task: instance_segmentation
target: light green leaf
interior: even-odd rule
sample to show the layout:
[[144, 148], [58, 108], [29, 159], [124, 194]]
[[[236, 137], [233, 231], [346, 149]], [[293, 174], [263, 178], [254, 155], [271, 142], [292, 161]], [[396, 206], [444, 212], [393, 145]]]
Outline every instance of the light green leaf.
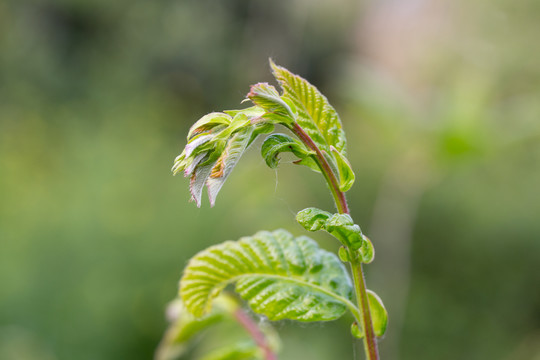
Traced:
[[326, 222], [326, 230], [335, 237], [339, 240], [345, 245], [355, 250], [359, 249], [363, 243], [363, 239], [361, 235], [361, 230], [359, 226], [354, 223], [350, 215], [346, 214], [335, 214]]
[[349, 262], [351, 261], [349, 251], [345, 246], [340, 246], [339, 250], [338, 251], [338, 256], [342, 262]]
[[320, 93], [317, 88], [301, 77], [290, 72], [286, 69], [270, 61], [274, 76], [281, 86], [284, 92], [283, 98], [288, 99], [295, 105], [296, 111], [296, 121], [321, 149], [329, 152], [329, 146], [333, 146], [341, 153], [345, 154], [346, 149], [346, 138], [338, 115], [334, 108], [330, 105], [326, 97]]
[[250, 91], [247, 95], [247, 98], [251, 100], [254, 104], [264, 109], [268, 113], [274, 115], [268, 119], [274, 119], [275, 123], [289, 124], [294, 121], [294, 113], [289, 104], [282, 99], [275, 87], [266, 83], [259, 83], [251, 86]]
[[204, 116], [195, 123], [190, 129], [187, 137], [189, 141], [190, 140], [197, 135], [201, 133], [207, 133], [216, 126], [220, 125], [224, 125], [228, 126], [232, 120], [232, 116], [222, 113], [218, 112], [214, 112]]
[[364, 337], [364, 333], [362, 329], [358, 324], [356, 321], [352, 323], [351, 328], [351, 334], [355, 337], [359, 339], [361, 339]]
[[349, 214], [334, 214], [315, 208], [307, 208], [297, 213], [296, 219], [306, 230], [311, 231], [325, 230], [335, 237], [344, 245], [354, 250], [360, 249], [365, 241], [363, 235], [359, 226], [354, 223]]
[[253, 131], [253, 127], [247, 127], [233, 135], [228, 142], [226, 147], [212, 168], [209, 176], [206, 181], [209, 199], [211, 206], [214, 206], [216, 197], [224, 183], [238, 162], [250, 142]]
[[284, 152], [291, 152], [302, 160], [310, 156], [311, 154], [309, 150], [299, 141], [283, 134], [272, 134], [266, 138], [261, 147], [261, 154], [269, 168], [277, 168], [279, 161], [278, 154]]
[[375, 256], [375, 251], [372, 243], [370, 239], [366, 236], [362, 234], [362, 237], [364, 241], [362, 245], [359, 250], [358, 249], [362, 262], [368, 264], [372, 262]]
[[311, 231], [326, 230], [326, 224], [328, 220], [333, 215], [330, 213], [317, 208], [311, 207], [303, 210], [297, 213], [296, 218], [297, 222], [305, 228], [306, 230]]
[[238, 306], [230, 296], [222, 295], [219, 298], [215, 299], [213, 308], [211, 313], [204, 317], [197, 319], [186, 309], [182, 301], [178, 299], [170, 303], [167, 309], [167, 313], [170, 324], [171, 323], [157, 349], [155, 356], [155, 360], [171, 360], [176, 359], [184, 353], [188, 349], [190, 341], [206, 329], [217, 323], [223, 321], [226, 316], [237, 308]]
[[347, 158], [343, 154], [338, 151], [332, 146], [330, 146], [331, 151], [335, 158], [339, 172], [340, 187], [340, 191], [345, 192], [349, 190], [353, 184], [355, 180], [355, 175], [349, 162]]
[[277, 230], [273, 232], [262, 231], [251, 237], [245, 237], [236, 242], [230, 241], [209, 248], [201, 252], [191, 259], [180, 282], [180, 293], [188, 309], [196, 316], [201, 316], [211, 309], [212, 299], [220, 293], [227, 284], [234, 283], [238, 294], [245, 300], [255, 312], [266, 316], [271, 320], [291, 319], [301, 321], [324, 321], [337, 319], [349, 308], [355, 308], [350, 301], [352, 294], [352, 287], [350, 279], [343, 265], [335, 255], [319, 248], [316, 242], [305, 236], [295, 238], [285, 230]]
[[172, 170], [174, 175], [183, 171], [185, 177], [190, 177], [190, 191], [193, 199], [200, 208], [202, 194], [205, 184], [208, 189], [208, 193], [211, 206], [214, 206], [216, 197], [224, 183], [246, 149], [255, 139], [259, 135], [273, 130], [273, 125], [262, 120], [265, 111], [259, 107], [252, 107], [241, 110], [232, 110], [225, 113], [212, 113], [203, 117], [193, 125], [188, 135], [188, 142], [182, 153], [176, 158]]
[[[381, 300], [376, 293], [370, 290], [367, 290], [368, 300], [372, 322], [374, 332], [376, 336], [381, 337], [383, 336], [386, 330], [388, 321], [388, 317], [387, 312]], [[359, 326], [357, 322], [354, 322], [351, 327], [351, 332], [353, 336], [360, 339], [364, 337], [364, 332], [361, 326]]]
[[200, 360], [260, 360], [264, 359], [264, 355], [259, 347], [251, 341], [243, 341], [226, 347], [215, 350], [208, 354], [198, 359]]
[[387, 311], [384, 306], [382, 301], [376, 293], [370, 290], [367, 290], [368, 296], [368, 300], [370, 308], [374, 330], [375, 334], [380, 337], [383, 336], [386, 330], [388, 321], [388, 316]]

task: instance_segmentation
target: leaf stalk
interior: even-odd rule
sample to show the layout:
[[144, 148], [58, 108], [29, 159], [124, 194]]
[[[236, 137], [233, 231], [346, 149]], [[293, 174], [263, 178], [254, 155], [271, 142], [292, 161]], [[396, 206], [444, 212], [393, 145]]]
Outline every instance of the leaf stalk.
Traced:
[[265, 360], [278, 360], [277, 356], [271, 348], [267, 341], [266, 337], [253, 320], [240, 308], [239, 308], [234, 312], [234, 316], [236, 320], [249, 334], [258, 347], [263, 351]]

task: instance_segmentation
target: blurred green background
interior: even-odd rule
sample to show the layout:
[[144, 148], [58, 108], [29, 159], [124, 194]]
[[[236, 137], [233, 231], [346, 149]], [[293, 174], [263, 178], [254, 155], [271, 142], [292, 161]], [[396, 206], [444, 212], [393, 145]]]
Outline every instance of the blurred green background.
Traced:
[[[252, 83], [271, 80], [268, 57], [317, 84], [340, 113], [349, 141], [349, 156], [358, 177], [348, 196], [353, 217], [372, 240], [378, 253], [375, 262], [366, 268], [369, 286], [384, 299], [390, 314], [389, 330], [379, 346], [384, 359], [540, 359], [540, 10], [538, 0], [387, 0], [383, 1], [143, 0], [3, 0], [0, 4], [0, 359], [150, 359], [166, 326], [163, 313], [167, 302], [175, 297], [177, 282], [189, 256], [212, 243], [282, 227], [296, 234], [305, 233], [294, 221], [294, 213], [308, 206], [333, 209], [321, 176], [283, 162], [278, 172], [268, 169], [253, 145], [225, 185], [213, 210], [204, 202], [200, 210], [189, 199], [187, 180], [169, 174], [173, 159], [182, 149], [189, 126], [205, 113], [238, 107]], [[352, 345], [349, 316], [333, 323], [301, 325], [286, 322], [275, 325], [285, 339], [281, 359], [362, 359], [362, 351]], [[325, 234], [312, 235], [327, 249], [336, 250], [336, 244]]]

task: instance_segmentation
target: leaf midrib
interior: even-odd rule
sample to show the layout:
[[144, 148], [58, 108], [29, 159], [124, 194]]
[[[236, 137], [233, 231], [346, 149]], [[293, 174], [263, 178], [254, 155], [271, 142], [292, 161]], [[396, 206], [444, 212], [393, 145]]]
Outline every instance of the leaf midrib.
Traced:
[[[247, 274], [243, 274], [235, 276], [223, 282], [226, 284], [234, 283], [243, 278], [251, 276], [263, 276], [283, 281], [283, 280], [314, 289], [342, 303], [352, 312], [355, 317], [359, 318], [359, 311], [357, 307], [349, 300], [333, 292], [328, 290], [321, 286], [310, 283], [303, 280], [303, 278], [294, 275], [288, 276], [280, 275], [276, 274], [272, 274], [261, 272], [254, 272]], [[221, 284], [217, 284], [214, 288], [222, 285]]]

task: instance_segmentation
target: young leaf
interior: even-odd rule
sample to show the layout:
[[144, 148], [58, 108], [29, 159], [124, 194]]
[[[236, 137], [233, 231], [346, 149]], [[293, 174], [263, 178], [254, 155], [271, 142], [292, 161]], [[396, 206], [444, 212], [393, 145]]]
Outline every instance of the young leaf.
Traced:
[[251, 100], [254, 104], [264, 109], [268, 113], [274, 115], [277, 123], [289, 124], [294, 121], [294, 113], [290, 106], [281, 98], [275, 87], [266, 83], [259, 83], [251, 86], [250, 91], [247, 95], [247, 98]]
[[362, 239], [363, 237], [364, 242], [360, 249], [358, 250], [361, 258], [362, 262], [368, 264], [372, 262], [375, 256], [375, 251], [371, 241], [368, 237], [362, 234]]
[[335, 237], [339, 240], [345, 245], [355, 250], [359, 249], [363, 243], [363, 239], [361, 235], [361, 231], [359, 226], [354, 223], [350, 215], [346, 214], [335, 214], [326, 222], [326, 230]]
[[155, 360], [171, 360], [176, 359], [186, 351], [191, 340], [198, 335], [204, 330], [219, 322], [223, 321], [227, 314], [231, 312], [231, 307], [236, 308], [237, 306], [232, 298], [226, 295], [222, 295], [215, 300], [215, 305], [211, 313], [204, 318], [198, 319], [188, 312], [182, 301], [178, 299], [170, 303], [167, 309], [168, 320], [171, 323], [157, 349], [155, 356]]
[[305, 228], [306, 230], [311, 231], [326, 230], [326, 224], [328, 220], [332, 215], [331, 213], [321, 210], [317, 208], [311, 207], [312, 208], [307, 208], [297, 213], [296, 218], [297, 222]]
[[[381, 299], [371, 290], [367, 290], [368, 300], [372, 321], [374, 332], [377, 337], [382, 337], [386, 331], [388, 320], [387, 312], [383, 304]], [[354, 322], [351, 327], [351, 332], [353, 336], [360, 339], [364, 337], [364, 333], [363, 329], [359, 326], [357, 322]]]
[[197, 135], [203, 133], [209, 133], [211, 129], [219, 125], [223, 125], [228, 126], [233, 118], [226, 114], [218, 112], [214, 112], [204, 116], [195, 123], [190, 129], [187, 137], [189, 141], [190, 140]]
[[225, 113], [212, 113], [204, 116], [192, 126], [188, 135], [188, 142], [184, 150], [176, 159], [172, 170], [175, 175], [183, 171], [185, 177], [190, 177], [190, 191], [193, 199], [200, 208], [203, 188], [207, 186], [211, 206], [214, 206], [216, 197], [224, 183], [246, 149], [255, 139], [259, 135], [273, 130], [273, 125], [260, 120], [265, 112], [261, 108], [253, 107], [241, 110], [229, 111]]
[[386, 330], [388, 321], [388, 316], [387, 311], [383, 305], [382, 301], [376, 293], [370, 290], [367, 290], [369, 306], [371, 311], [372, 320], [375, 334], [379, 337], [383, 336]]
[[346, 140], [345, 135], [338, 115], [334, 108], [330, 105], [326, 97], [320, 93], [318, 89], [306, 80], [297, 75], [293, 74], [286, 69], [271, 62], [274, 76], [281, 86], [284, 92], [283, 98], [288, 99], [295, 105], [297, 114], [296, 121], [321, 149], [328, 152], [332, 146], [342, 153], [345, 154]]
[[264, 360], [264, 355], [259, 347], [251, 341], [242, 341], [226, 347], [215, 350], [208, 354], [200, 358], [199, 360]]
[[251, 137], [254, 128], [249, 127], [235, 133], [228, 142], [227, 146], [218, 159], [212, 168], [211, 173], [206, 182], [208, 190], [209, 199], [211, 206], [214, 206], [216, 197], [222, 186], [246, 149]]
[[[266, 138], [261, 147], [261, 154], [269, 168], [277, 168], [279, 161], [278, 153], [287, 152], [291, 152], [302, 160], [309, 158], [311, 154], [309, 150], [299, 141], [283, 134], [272, 134]], [[317, 166], [315, 162], [313, 166]]]
[[297, 213], [296, 219], [306, 230], [311, 231], [325, 230], [338, 239], [342, 244], [355, 250], [360, 249], [365, 242], [364, 237], [359, 226], [354, 223], [349, 214], [334, 214], [315, 208], [307, 208]]
[[262, 231], [251, 237], [245, 237], [236, 242], [230, 241], [209, 248], [201, 252], [191, 259], [180, 282], [180, 294], [189, 310], [196, 316], [201, 316], [211, 309], [213, 298], [218, 295], [227, 284], [232, 283], [236, 284], [236, 290], [255, 312], [266, 316], [271, 320], [290, 319], [300, 321], [325, 321], [339, 318], [351, 304], [352, 288], [350, 279], [342, 264], [335, 255], [319, 248], [316, 242], [305, 236], [295, 238], [285, 230], [277, 230], [273, 232]]
[[332, 146], [329, 147], [336, 160], [337, 165], [339, 173], [340, 186], [339, 184], [340, 191], [345, 192], [349, 190], [352, 186], [355, 180], [355, 175], [349, 162], [347, 158], [343, 154], [338, 151]]

